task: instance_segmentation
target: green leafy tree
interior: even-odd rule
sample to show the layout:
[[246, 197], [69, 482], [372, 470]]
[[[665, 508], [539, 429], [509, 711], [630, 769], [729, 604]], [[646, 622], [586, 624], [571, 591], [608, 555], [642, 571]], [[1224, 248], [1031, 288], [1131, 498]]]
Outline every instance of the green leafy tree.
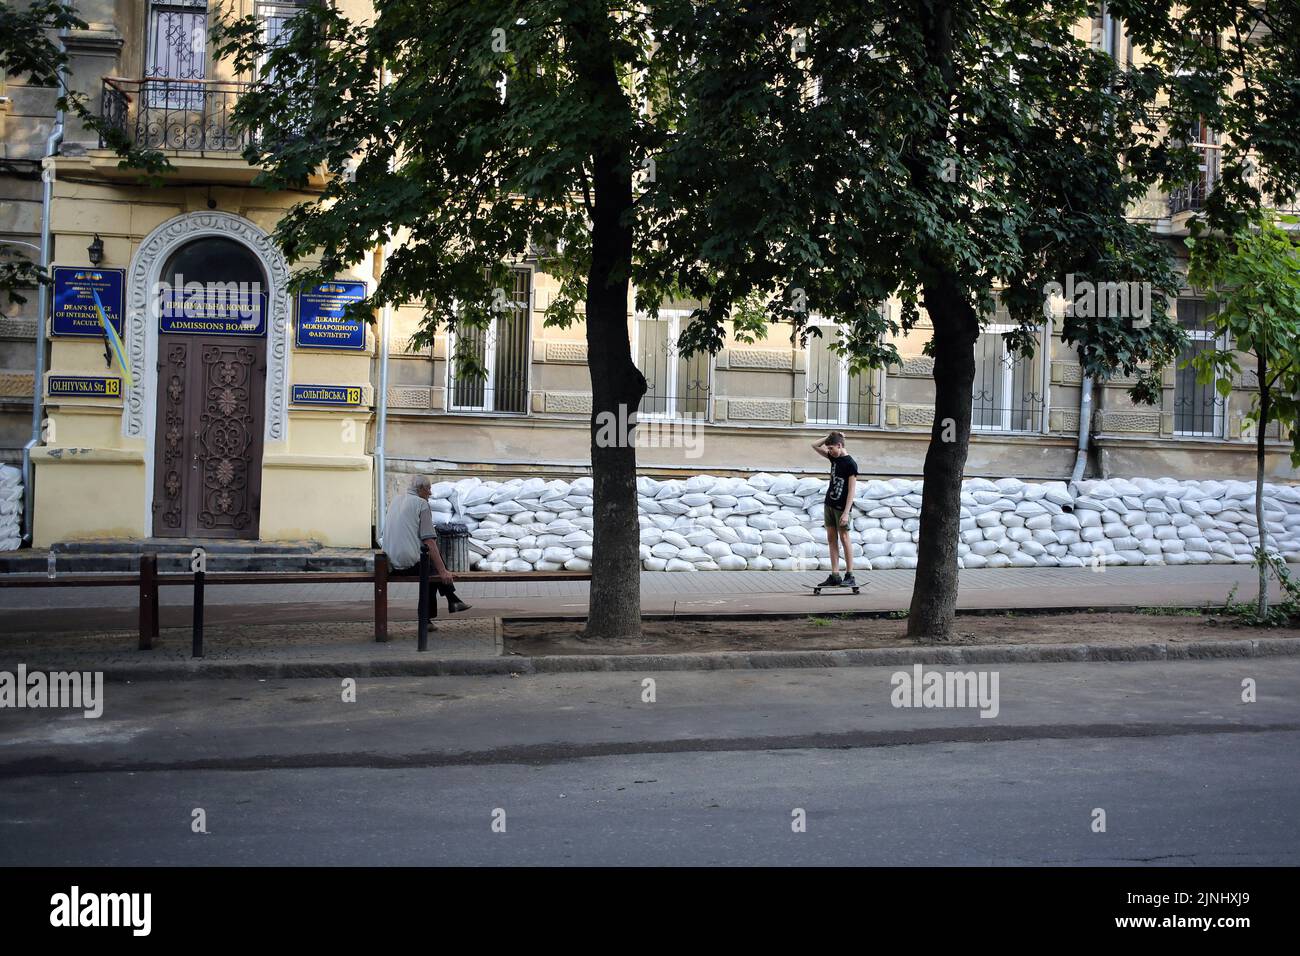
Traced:
[[[1181, 54], [1168, 2], [1114, 4], [1161, 53], [1139, 68], [1127, 69], [1073, 32], [1095, 10], [1081, 0], [925, 0], [908, 8], [879, 0], [656, 2], [628, 7], [593, 0], [459, 3], [380, 0], [371, 23], [353, 23], [326, 5], [307, 7], [273, 50], [255, 18], [227, 22], [221, 47], [241, 69], [275, 77], [242, 99], [237, 115], [260, 134], [247, 153], [267, 188], [299, 188], [322, 166], [334, 175], [321, 195], [298, 206], [277, 226], [276, 239], [292, 261], [321, 257], [301, 280], [323, 278], [396, 238], [375, 294], [356, 313], [382, 302], [422, 302], [427, 314], [415, 344], [428, 343], [440, 327], [487, 330], [508, 263], [532, 249], [562, 284], [546, 320], [562, 325], [584, 318], [593, 396], [594, 560], [589, 634], [619, 637], [639, 630], [634, 448], [598, 442], [600, 419], [637, 406], [646, 386], [630, 355], [626, 317], [629, 288], [648, 312], [668, 295], [701, 302], [679, 345], [684, 352], [721, 349], [726, 334], [750, 342], [779, 319], [803, 336], [814, 313], [845, 324], [844, 350], [858, 369], [898, 358], [887, 338], [929, 320], [936, 395], [909, 633], [921, 638], [947, 637], [955, 614], [961, 479], [969, 449], [975, 341], [998, 298], [1016, 323], [1007, 344], [1029, 353], [1050, 291], [1067, 280], [1136, 283], [1146, 308], [1067, 309], [1060, 328], [1089, 372], [1136, 375], [1135, 398], [1158, 396], [1158, 371], [1184, 341], [1163, 304], [1179, 288], [1167, 245], [1127, 215], [1157, 183], [1189, 177], [1195, 156], [1174, 132], [1221, 73]], [[458, 335], [460, 368], [476, 364]], [[894, 315], [879, 306], [893, 296], [903, 304]]]
[[[68, 59], [65, 49], [50, 36], [57, 31], [87, 29], [87, 24], [79, 18], [74, 8], [57, 0], [35, 0], [21, 9], [0, 0], [0, 72], [9, 77], [25, 77], [30, 86], [56, 88], [59, 92], [55, 108], [68, 112], [101, 136], [106, 145], [119, 153], [121, 166], [138, 169], [150, 182], [171, 166], [162, 152], [140, 148], [122, 131], [108, 124], [91, 110], [82, 94], [68, 88], [65, 77]], [[0, 287], [9, 301], [23, 304], [26, 300], [19, 290], [47, 281], [41, 267], [24, 257], [6, 257], [0, 264]]]
[[[1266, 584], [1270, 567], [1278, 574], [1292, 602], [1295, 594], [1282, 562], [1268, 551], [1262, 492], [1265, 427], [1272, 421], [1294, 430], [1295, 407], [1296, 252], [1286, 233], [1274, 224], [1291, 219], [1277, 214], [1274, 207], [1295, 208], [1300, 185], [1300, 20], [1300, 6], [1290, 0], [1186, 0], [1175, 7], [1168, 3], [1133, 3], [1131, 30], [1168, 79], [1169, 119], [1173, 131], [1209, 130], [1219, 144], [1203, 156], [1186, 147], [1181, 152], [1181, 169], [1174, 178], [1207, 186], [1206, 201], [1193, 220], [1189, 280], [1207, 289], [1221, 310], [1211, 318], [1219, 330], [1254, 358], [1260, 389], [1251, 412], [1256, 430], [1259, 593], [1254, 617], [1261, 622], [1269, 620]], [[1195, 363], [1202, 382], [1213, 381], [1225, 399], [1240, 363], [1230, 348], [1207, 350]]]
[[[894, 359], [887, 338], [928, 319], [933, 331], [926, 349], [934, 359], [935, 416], [925, 464], [916, 583], [908, 622], [909, 633], [922, 640], [948, 637], [956, 610], [961, 482], [969, 448], [976, 341], [998, 298], [1016, 326], [1006, 337], [1012, 350], [1030, 354], [1050, 291], [1072, 274], [1077, 281], [1136, 283], [1147, 308], [1068, 309], [1058, 323], [1064, 339], [1077, 347], [1083, 368], [1099, 376], [1119, 371], [1136, 376], [1135, 398], [1158, 396], [1158, 369], [1174, 355], [1183, 337], [1165, 312], [1164, 297], [1178, 289], [1168, 247], [1127, 214], [1161, 178], [1178, 171], [1178, 149], [1162, 131], [1162, 72], [1156, 67], [1128, 70], [1073, 31], [1092, 12], [1086, 2], [925, 2], [908, 6], [889, 2], [792, 4], [765, 23], [747, 7], [723, 5], [728, 29], [696, 37], [691, 91], [701, 104], [683, 133], [682, 152], [714, 172], [699, 183], [689, 211], [665, 204], [659, 211], [657, 255], [676, 266], [660, 270], [710, 305], [689, 332], [701, 347], [716, 348], [728, 309], [765, 287], [767, 317], [788, 319], [801, 331], [811, 312], [842, 319], [849, 327], [844, 347], [858, 368]], [[745, 222], [750, 255], [737, 266], [729, 257], [727, 223]], [[903, 303], [898, 315], [887, 315], [878, 305], [892, 295]], [[799, 40], [793, 51], [776, 40], [791, 32]], [[677, 257], [682, 249], [698, 252], [698, 266]]]
[[[1218, 308], [1210, 317], [1220, 344], [1198, 353], [1191, 361], [1201, 382], [1214, 383], [1220, 396], [1226, 399], [1242, 371], [1241, 354], [1251, 359], [1258, 390], [1247, 419], [1254, 425], [1256, 444], [1256, 520], [1259, 536], [1255, 559], [1259, 572], [1259, 591], [1256, 609], [1256, 620], [1268, 621], [1268, 570], [1275, 564], [1269, 553], [1264, 491], [1267, 427], [1273, 422], [1290, 431], [1292, 441], [1291, 464], [1300, 468], [1300, 429], [1296, 426], [1300, 407], [1300, 249], [1292, 233], [1274, 223], [1274, 215], [1267, 211], [1254, 224], [1230, 234], [1197, 231], [1198, 235], [1186, 241], [1191, 250], [1189, 279], [1206, 290], [1207, 300]], [[1280, 218], [1293, 225], [1300, 221], [1292, 216]]]
[[[326, 4], [307, 6], [273, 48], [268, 46], [257, 18], [226, 20], [218, 47], [239, 69], [274, 78], [241, 98], [236, 118], [260, 133], [245, 156], [263, 169], [256, 182], [273, 189], [299, 188], [322, 166], [333, 175], [320, 195], [296, 206], [279, 222], [274, 237], [292, 263], [318, 255], [319, 267], [300, 272], [301, 282], [326, 277], [395, 240], [374, 294], [354, 311], [360, 316], [379, 303], [422, 303], [427, 314], [412, 343], [427, 344], [442, 327], [456, 330], [459, 373], [482, 372], [468, 343], [490, 327], [509, 264], [532, 251], [562, 285], [547, 310], [547, 323], [562, 326], [584, 319], [592, 393], [593, 561], [588, 635], [618, 637], [640, 633], [639, 556], [635, 447], [631, 441], [606, 441], [608, 423], [635, 413], [647, 385], [632, 359], [627, 318], [630, 288], [652, 314], [667, 290], [693, 291], [698, 271], [734, 265], [727, 291], [738, 302], [755, 288], [754, 274], [772, 269], [756, 252], [747, 217], [693, 230], [690, 213], [695, 196], [710, 187], [719, 173], [686, 130], [698, 122], [703, 66], [691, 60], [701, 38], [747, 57], [755, 45], [782, 36], [783, 3], [742, 15], [740, 4], [699, 5], [683, 0], [630, 5], [594, 0], [481, 1], [378, 0], [372, 22], [356, 23]], [[776, 78], [756, 72], [734, 94], [763, 96]], [[730, 39], [723, 33], [738, 15], [751, 25]], [[736, 333], [742, 341], [756, 333], [741, 320]], [[757, 176], [751, 160], [742, 189]]]

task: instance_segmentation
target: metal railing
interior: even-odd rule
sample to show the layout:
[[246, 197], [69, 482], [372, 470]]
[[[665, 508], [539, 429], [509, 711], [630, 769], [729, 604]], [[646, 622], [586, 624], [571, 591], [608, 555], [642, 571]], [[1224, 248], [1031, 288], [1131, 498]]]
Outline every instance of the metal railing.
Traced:
[[[464, 327], [449, 337], [450, 359], [447, 368], [448, 411], [527, 414], [529, 410], [529, 378], [531, 362], [530, 347], [531, 271], [517, 268], [511, 277], [512, 286], [508, 299], [504, 290], [499, 290], [504, 307], [497, 310], [497, 316], [488, 329]], [[457, 356], [472, 356], [485, 373], [482, 377], [457, 369]]]
[[1219, 179], [1219, 162], [1220, 148], [1216, 145], [1206, 145], [1196, 148], [1200, 158], [1198, 178], [1193, 182], [1173, 190], [1169, 196], [1169, 210], [1171, 215], [1202, 209], [1208, 196], [1213, 190]]
[[1196, 368], [1191, 363], [1198, 354], [1218, 348], [1223, 343], [1215, 335], [1211, 306], [1204, 299], [1180, 298], [1175, 305], [1178, 323], [1188, 332], [1189, 340], [1181, 350], [1176, 363], [1175, 384], [1172, 404], [1174, 417], [1173, 432], [1178, 436], [1223, 438], [1226, 401], [1218, 392], [1214, 381], [1199, 382]]
[[664, 311], [657, 320], [646, 317], [637, 319], [636, 338], [636, 365], [646, 378], [647, 389], [638, 409], [641, 418], [708, 420], [710, 416], [713, 358], [706, 351], [684, 356], [677, 345], [686, 317]]
[[975, 345], [976, 372], [972, 390], [972, 428], [983, 431], [1020, 432], [1038, 432], [1043, 430], [1046, 399], [1044, 383], [1043, 334], [1039, 332], [1039, 346], [1031, 358], [1009, 350], [1002, 334], [1011, 326], [991, 326], [982, 331]]
[[233, 115], [237, 99], [251, 87], [248, 83], [156, 77], [134, 80], [111, 77], [103, 79], [100, 116], [111, 126], [119, 130], [140, 148], [208, 153], [239, 153], [254, 139], [248, 131], [234, 129]]
[[[1196, 150], [1200, 158], [1198, 175], [1195, 181], [1171, 191], [1168, 201], [1170, 216], [1184, 212], [1197, 212], [1204, 208], [1206, 201], [1222, 178], [1221, 157], [1221, 146], [1213, 143], [1197, 144]], [[1288, 214], [1300, 211], [1300, 203], [1295, 196], [1289, 197], [1273, 196], [1265, 193], [1261, 196], [1263, 205]], [[1260, 188], [1260, 176], [1256, 165], [1247, 175], [1246, 180], [1256, 188]]]
[[880, 424], [881, 393], [878, 387], [880, 370], [851, 371], [847, 360], [832, 350], [827, 339], [834, 327], [826, 326], [821, 339], [810, 336], [806, 342], [805, 413], [807, 423], [854, 426], [875, 426]]

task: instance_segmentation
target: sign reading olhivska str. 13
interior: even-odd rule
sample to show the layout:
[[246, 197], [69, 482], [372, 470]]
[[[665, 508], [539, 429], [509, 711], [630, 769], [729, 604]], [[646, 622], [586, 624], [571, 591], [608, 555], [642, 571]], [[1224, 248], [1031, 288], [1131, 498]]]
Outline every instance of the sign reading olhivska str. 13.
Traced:
[[47, 380], [47, 389], [49, 397], [99, 397], [116, 398], [121, 397], [121, 379], [116, 377], [100, 377], [51, 375]]
[[292, 402], [296, 404], [307, 404], [354, 407], [361, 405], [364, 389], [360, 386], [305, 384], [294, 384], [292, 388]]
[[298, 293], [298, 308], [295, 345], [302, 348], [363, 351], [365, 347], [365, 324], [363, 320], [344, 318], [344, 310], [349, 304], [360, 301], [366, 297], [366, 285], [362, 282], [327, 282]]
[[201, 285], [194, 283], [198, 288], [175, 289], [169, 288], [161, 291], [158, 297], [159, 331], [165, 333], [262, 337], [266, 334], [267, 297], [265, 293], [248, 289], [246, 283], [229, 283], [233, 288], [219, 288], [220, 283]]
[[53, 307], [50, 332], [55, 336], [103, 337], [104, 332], [95, 298], [96, 292], [108, 320], [120, 336], [124, 335], [123, 326], [124, 270], [92, 267], [64, 267], [56, 266], [52, 268], [53, 290]]

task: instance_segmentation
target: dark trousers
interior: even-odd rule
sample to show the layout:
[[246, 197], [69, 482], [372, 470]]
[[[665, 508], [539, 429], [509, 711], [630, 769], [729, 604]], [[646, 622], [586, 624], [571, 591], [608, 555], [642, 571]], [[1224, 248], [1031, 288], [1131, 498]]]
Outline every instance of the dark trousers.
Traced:
[[428, 586], [429, 590], [427, 603], [428, 609], [428, 615], [430, 619], [437, 617], [437, 599], [440, 594], [447, 599], [449, 606], [453, 600], [457, 600], [454, 585], [445, 585], [435, 579], [430, 581]]

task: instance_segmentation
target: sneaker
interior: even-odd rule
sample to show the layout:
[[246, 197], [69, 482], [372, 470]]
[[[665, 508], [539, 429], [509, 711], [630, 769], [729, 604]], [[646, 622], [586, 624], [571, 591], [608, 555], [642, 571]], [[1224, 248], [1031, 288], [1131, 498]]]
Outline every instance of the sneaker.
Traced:
[[818, 585], [818, 587], [832, 587], [841, 586], [843, 582], [839, 574], [833, 573], [828, 576], [829, 577]]
[[843, 586], [856, 587], [857, 583], [852, 572], [845, 574], [841, 582]]
[[471, 609], [471, 606], [464, 602], [458, 599], [454, 599], [448, 602], [448, 613], [456, 613]]

